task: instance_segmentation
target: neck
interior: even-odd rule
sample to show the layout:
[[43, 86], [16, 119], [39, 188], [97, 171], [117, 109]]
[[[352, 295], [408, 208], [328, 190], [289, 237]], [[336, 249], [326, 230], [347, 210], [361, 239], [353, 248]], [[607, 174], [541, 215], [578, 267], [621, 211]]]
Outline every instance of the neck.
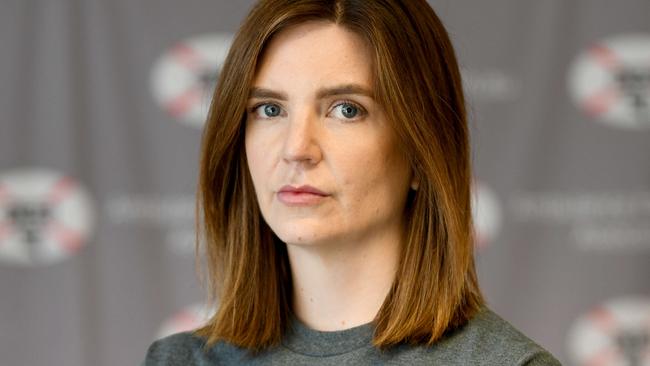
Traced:
[[394, 230], [392, 234], [385, 234], [380, 237], [366, 240], [314, 245], [302, 245], [286, 244], [291, 268], [294, 292], [293, 299], [293, 310], [299, 320], [312, 329], [327, 331], [342, 330], [371, 322], [381, 307], [394, 279], [400, 250], [400, 236]]

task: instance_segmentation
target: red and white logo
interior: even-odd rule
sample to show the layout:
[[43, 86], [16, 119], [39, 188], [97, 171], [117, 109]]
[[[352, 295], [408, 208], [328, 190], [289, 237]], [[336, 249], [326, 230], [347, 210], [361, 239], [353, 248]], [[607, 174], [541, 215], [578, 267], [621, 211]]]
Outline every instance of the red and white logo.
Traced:
[[501, 208], [495, 194], [484, 184], [475, 182], [473, 186], [472, 199], [472, 209], [477, 247], [481, 248], [486, 246], [497, 234], [501, 225]]
[[169, 114], [180, 121], [192, 126], [202, 128], [210, 105], [213, 89], [230, 47], [232, 40], [232, 34], [210, 34], [192, 38], [175, 44], [159, 58], [152, 69], [151, 78], [151, 86], [153, 95], [158, 104]]
[[611, 301], [590, 311], [579, 318], [574, 324], [568, 335], [569, 353], [575, 365], [586, 366], [650, 366], [650, 299], [634, 298], [624, 298]]
[[51, 171], [38, 169], [26, 169], [7, 172], [0, 175], [0, 261], [29, 265], [48, 264], [62, 260], [76, 253], [85, 245], [93, 226], [94, 217], [89, 196], [81, 186], [73, 179]]
[[204, 325], [214, 313], [210, 308], [203, 304], [197, 303], [186, 307], [165, 321], [160, 328], [156, 335], [157, 339], [163, 338], [172, 334], [194, 330]]
[[650, 35], [635, 34], [619, 36], [607, 39], [592, 45], [576, 59], [571, 69], [569, 77], [569, 91], [576, 103], [590, 116], [598, 120], [615, 127], [632, 128], [650, 128]]

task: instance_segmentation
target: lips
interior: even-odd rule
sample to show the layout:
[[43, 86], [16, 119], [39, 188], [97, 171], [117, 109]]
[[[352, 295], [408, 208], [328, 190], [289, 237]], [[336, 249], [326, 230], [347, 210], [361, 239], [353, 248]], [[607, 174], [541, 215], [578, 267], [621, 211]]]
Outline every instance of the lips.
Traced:
[[295, 193], [293, 194], [305, 193], [317, 195], [322, 196], [327, 196], [328, 194], [319, 190], [316, 188], [308, 185], [304, 185], [299, 187], [295, 187], [288, 185], [284, 185], [279, 191], [279, 193]]
[[319, 204], [330, 195], [314, 187], [306, 185], [296, 187], [285, 185], [279, 190], [277, 194], [279, 201], [289, 206], [307, 206]]

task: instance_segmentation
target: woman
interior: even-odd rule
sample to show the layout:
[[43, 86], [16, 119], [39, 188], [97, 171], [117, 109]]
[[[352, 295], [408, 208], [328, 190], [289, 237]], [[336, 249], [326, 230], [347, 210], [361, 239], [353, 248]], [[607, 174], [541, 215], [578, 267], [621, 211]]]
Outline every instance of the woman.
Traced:
[[155, 342], [150, 348], [144, 365], [291, 364], [357, 364], [558, 365], [553, 357], [485, 307], [475, 275], [470, 200], [470, 170], [468, 136], [460, 75], [453, 50], [443, 25], [425, 0], [262, 0], [252, 10], [236, 36], [219, 79], [204, 134], [197, 210], [202, 218], [206, 261], [209, 286], [217, 311], [208, 324], [194, 332], [180, 333]]

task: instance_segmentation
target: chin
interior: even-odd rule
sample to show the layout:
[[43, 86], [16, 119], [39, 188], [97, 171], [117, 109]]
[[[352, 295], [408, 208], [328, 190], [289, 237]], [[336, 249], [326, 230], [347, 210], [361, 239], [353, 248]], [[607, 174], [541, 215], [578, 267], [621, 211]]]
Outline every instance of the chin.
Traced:
[[294, 228], [285, 227], [278, 230], [273, 230], [281, 241], [288, 244], [301, 245], [316, 245], [329, 241], [326, 239], [330, 236], [324, 235], [318, 230], [312, 230], [308, 229], [303, 225], [300, 230], [293, 230]]
[[293, 233], [288, 233], [277, 236], [285, 243], [293, 245], [313, 245], [318, 244], [319, 240], [312, 233], [308, 232], [303, 233], [299, 233], [291, 232]]
[[339, 241], [346, 231], [342, 224], [337, 224], [341, 221], [328, 217], [314, 216], [298, 217], [279, 214], [271, 216], [273, 220], [267, 222], [267, 223], [276, 236], [283, 242], [288, 244], [303, 245], [319, 245]]

